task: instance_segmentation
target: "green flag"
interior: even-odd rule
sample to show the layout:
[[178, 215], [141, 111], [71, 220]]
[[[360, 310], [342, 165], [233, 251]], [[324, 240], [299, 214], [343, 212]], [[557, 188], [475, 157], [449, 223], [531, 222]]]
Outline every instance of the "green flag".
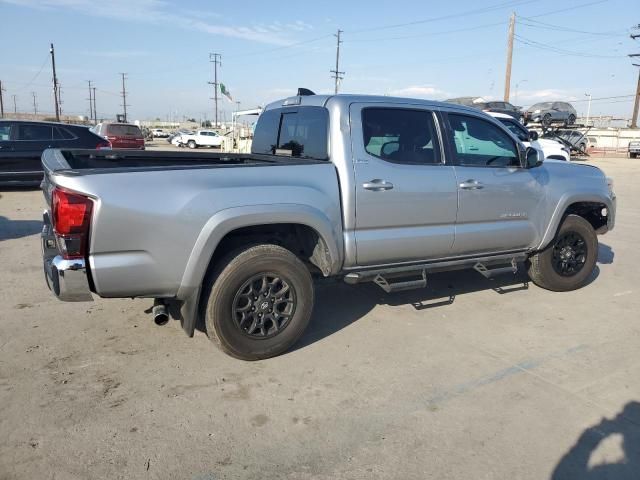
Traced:
[[223, 95], [226, 96], [229, 101], [233, 101], [232, 97], [230, 93], [227, 89], [223, 83], [220, 83], [220, 90]]

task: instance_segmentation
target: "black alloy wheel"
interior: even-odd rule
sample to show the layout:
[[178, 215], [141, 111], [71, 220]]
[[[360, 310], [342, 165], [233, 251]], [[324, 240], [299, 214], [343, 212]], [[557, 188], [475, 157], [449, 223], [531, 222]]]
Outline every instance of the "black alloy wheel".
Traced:
[[553, 248], [552, 265], [554, 270], [560, 275], [564, 277], [568, 277], [573, 276], [580, 272], [584, 266], [587, 257], [588, 249], [585, 239], [577, 232], [570, 231], [559, 237], [556, 241]]
[[268, 338], [277, 334], [287, 327], [296, 309], [297, 300], [295, 288], [289, 281], [280, 275], [269, 272], [265, 272], [252, 276], [239, 288], [233, 300], [232, 313], [235, 323], [243, 334], [253, 338]]

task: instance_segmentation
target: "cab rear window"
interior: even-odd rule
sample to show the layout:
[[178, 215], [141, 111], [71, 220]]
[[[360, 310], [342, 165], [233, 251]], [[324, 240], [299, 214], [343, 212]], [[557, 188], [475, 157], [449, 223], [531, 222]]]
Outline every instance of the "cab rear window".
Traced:
[[296, 108], [285, 108], [269, 110], [263, 113], [258, 120], [252, 145], [252, 153], [259, 154], [266, 154], [323, 160], [328, 160], [328, 111], [322, 107], [298, 107]]

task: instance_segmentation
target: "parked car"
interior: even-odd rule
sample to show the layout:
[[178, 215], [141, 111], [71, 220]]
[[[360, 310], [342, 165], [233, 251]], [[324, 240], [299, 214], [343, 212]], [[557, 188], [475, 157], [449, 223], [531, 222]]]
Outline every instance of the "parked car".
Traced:
[[216, 132], [212, 130], [199, 130], [189, 134], [182, 134], [180, 138], [179, 143], [192, 149], [200, 147], [221, 147], [224, 141], [224, 138]]
[[517, 270], [524, 263], [533, 282], [554, 292], [578, 289], [592, 278], [598, 253], [598, 235], [614, 228], [616, 202], [611, 183], [597, 167], [566, 162], [544, 162], [538, 150], [527, 148], [497, 120], [473, 108], [415, 99], [352, 95], [300, 95], [269, 104], [258, 119], [251, 154], [150, 152], [91, 153], [47, 149], [42, 160], [46, 173], [43, 189], [49, 209], [44, 216], [43, 251], [45, 278], [59, 300], [87, 301], [95, 294], [104, 297], [153, 297], [155, 323], [164, 324], [173, 316], [190, 336], [201, 318], [212, 341], [233, 357], [250, 360], [272, 357], [288, 350], [300, 337], [310, 320], [314, 299], [314, 277], [338, 277], [351, 284], [373, 282], [387, 292], [425, 287], [428, 275], [436, 271], [471, 267], [486, 277]]
[[461, 97], [447, 100], [447, 102], [477, 108], [486, 112], [493, 112], [506, 114], [520, 121], [522, 120], [522, 113], [520, 108], [513, 105], [508, 102], [500, 101], [486, 101], [481, 97]]
[[637, 141], [630, 141], [628, 145], [628, 156], [631, 158], [637, 158], [640, 154], [640, 141], [635, 140]]
[[154, 138], [166, 138], [170, 136], [169, 132], [164, 131], [166, 130], [160, 129], [153, 129], [152, 128], [151, 133]]
[[188, 130], [177, 130], [179, 131], [173, 133], [167, 138], [167, 142], [177, 146], [181, 146], [181, 142], [180, 142], [182, 134], [183, 135], [190, 135], [196, 132]]
[[557, 138], [569, 148], [581, 153], [586, 151], [589, 145], [588, 139], [584, 133], [577, 130], [562, 129], [543, 135], [549, 138]]
[[86, 126], [71, 125], [52, 122], [42, 122], [15, 120], [0, 120], [0, 185], [7, 185], [24, 186], [39, 185], [43, 177], [41, 158], [42, 152], [48, 148], [55, 148], [110, 149], [111, 145], [108, 141], [89, 131]]
[[525, 124], [529, 122], [540, 123], [547, 128], [553, 123], [563, 123], [566, 125], [571, 125], [575, 123], [577, 117], [575, 108], [570, 104], [566, 102], [542, 102], [533, 105], [524, 112], [524, 118]]
[[556, 140], [542, 138], [538, 138], [537, 132], [528, 129], [512, 116], [501, 113], [489, 112], [488, 114], [496, 119], [501, 123], [527, 147], [531, 147], [540, 151], [546, 160], [557, 160], [570, 161], [570, 149], [560, 142]]
[[110, 141], [114, 149], [132, 149], [145, 150], [145, 145], [144, 137], [141, 130], [137, 125], [125, 123], [105, 123], [98, 123], [92, 130], [95, 133]]

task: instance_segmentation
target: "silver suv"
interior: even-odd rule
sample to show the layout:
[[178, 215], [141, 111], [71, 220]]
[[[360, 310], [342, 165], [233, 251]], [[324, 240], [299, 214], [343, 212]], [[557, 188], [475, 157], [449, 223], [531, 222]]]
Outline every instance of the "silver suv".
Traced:
[[553, 123], [563, 123], [566, 125], [571, 125], [575, 123], [577, 117], [575, 108], [570, 104], [566, 102], [543, 102], [532, 105], [524, 113], [525, 125], [529, 122], [540, 123], [545, 127], [549, 126]]

